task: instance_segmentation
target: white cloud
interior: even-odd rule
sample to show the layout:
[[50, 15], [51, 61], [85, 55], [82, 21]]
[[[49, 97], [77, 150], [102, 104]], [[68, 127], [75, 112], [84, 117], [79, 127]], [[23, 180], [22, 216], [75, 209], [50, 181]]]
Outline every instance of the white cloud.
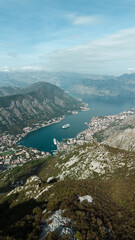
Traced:
[[133, 29], [128, 29], [122, 30], [114, 34], [108, 36], [104, 38], [89, 42], [86, 44], [78, 46], [71, 48], [66, 48], [46, 55], [46, 58], [49, 62], [49, 66], [55, 70], [74, 71], [83, 71], [96, 73], [94, 72], [100, 72], [104, 71], [105, 74], [107, 72], [111, 73], [115, 71], [124, 71], [129, 69], [127, 68], [135, 63], [135, 28], [131, 28]]
[[[1, 55], [0, 58], [2, 65], [1, 67], [8, 65], [12, 67], [17, 67], [21, 70], [38, 70], [45, 69], [48, 71], [64, 71], [85, 72], [95, 74], [95, 73], [100, 74], [119, 74], [130, 71], [135, 68], [135, 28], [121, 30], [115, 33], [99, 39], [92, 41], [88, 42], [84, 44], [73, 47], [62, 48], [61, 41], [58, 46], [58, 52], [50, 49], [56, 49], [56, 45], [52, 48], [52, 42], [49, 46], [45, 43], [39, 45], [35, 48], [35, 52], [32, 54], [23, 54], [17, 55], [18, 63], [18, 67], [16, 64], [16, 58], [12, 58], [7, 55]], [[9, 68], [4, 68], [4, 71], [9, 71]], [[42, 51], [42, 56], [40, 55]], [[24, 63], [26, 64], [24, 67]]]
[[99, 23], [100, 22], [101, 22], [102, 17], [97, 15], [85, 16], [77, 16], [74, 14], [68, 14], [64, 16], [71, 21], [73, 25], [86, 25], [90, 24], [90, 25]]

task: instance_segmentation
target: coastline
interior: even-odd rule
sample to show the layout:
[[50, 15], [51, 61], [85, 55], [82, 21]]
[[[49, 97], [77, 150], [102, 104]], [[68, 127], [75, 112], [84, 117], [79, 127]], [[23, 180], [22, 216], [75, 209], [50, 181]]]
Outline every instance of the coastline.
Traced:
[[58, 123], [64, 119], [65, 117], [65, 115], [61, 117], [56, 118], [58, 119], [54, 118], [52, 119], [46, 122], [46, 120], [44, 124], [43, 121], [39, 127], [39, 124], [41, 123], [37, 123], [34, 125], [38, 125], [37, 126], [33, 128], [29, 127], [27, 127], [23, 128], [23, 129], [25, 133], [18, 134], [20, 135], [20, 139], [19, 137], [18, 142], [22, 140], [22, 138], [26, 137], [28, 134], [42, 128], [49, 126], [53, 124]]
[[[23, 141], [23, 138], [27, 136], [29, 134], [41, 128], [47, 127], [53, 124], [59, 123], [61, 121], [67, 116], [70, 115], [78, 114], [80, 112], [89, 110], [88, 105], [89, 104], [83, 103], [82, 104], [78, 112], [78, 110], [69, 111], [67, 114], [60, 117], [52, 118], [51, 120], [39, 122], [34, 124], [30, 127], [27, 127], [29, 126], [23, 128], [22, 132], [16, 135], [12, 135], [6, 132], [3, 132], [0, 139], [0, 172], [6, 169], [12, 168], [18, 165], [21, 165], [26, 162], [32, 160], [46, 157], [47, 156], [51, 153], [43, 151], [40, 151], [35, 148], [31, 147], [27, 147], [21, 144], [21, 141]], [[57, 148], [56, 153], [58, 150]]]
[[[14, 167], [18, 165], [20, 165], [28, 161], [41, 158], [44, 158], [50, 154], [49, 152], [41, 151], [40, 151], [35, 148], [29, 147], [25, 147], [24, 145], [18, 144], [17, 143], [24, 137], [31, 132], [39, 129], [59, 122], [64, 119], [67, 115], [64, 115], [58, 118], [54, 118], [48, 121], [37, 123], [35, 124], [33, 128], [26, 127], [24, 132], [15, 136], [7, 134], [8, 135], [3, 135], [3, 138], [0, 138], [0, 172], [4, 170], [5, 169]], [[127, 116], [135, 114], [135, 109], [130, 110], [132, 111], [126, 111], [115, 115], [111, 115], [99, 117], [93, 117], [91, 121], [89, 122], [84, 122], [88, 127], [88, 128], [81, 132], [80, 132], [73, 138], [64, 139], [63, 141], [59, 142], [57, 140], [57, 149], [55, 152], [57, 155], [58, 151], [61, 151], [71, 149], [73, 145], [81, 145], [89, 142], [95, 140], [95, 136], [94, 135], [101, 131], [103, 131], [111, 124], [116, 121], [122, 121], [122, 120], [127, 118]], [[71, 112], [68, 114], [78, 114], [78, 112], [76, 111]], [[90, 110], [87, 108], [83, 109], [85, 111]]]
[[98, 117], [93, 117], [91, 121], [89, 122], [85, 122], [86, 125], [88, 125], [88, 128], [81, 132], [77, 134], [78, 135], [74, 138], [69, 138], [64, 141], [58, 143], [58, 150], [60, 151], [69, 149], [71, 146], [76, 145], [83, 145], [83, 144], [95, 141], [97, 141], [96, 137], [95, 139], [95, 134], [97, 134], [100, 132], [104, 131], [110, 126], [116, 122], [120, 122], [119, 123], [124, 120], [129, 116], [131, 116], [135, 115], [135, 108], [130, 109], [132, 110], [125, 111], [115, 115], [101, 116], [103, 117], [97, 116]]
[[[63, 115], [63, 116], [51, 119], [52, 120], [45, 121], [45, 123], [42, 122], [41, 124], [40, 123], [39, 123], [34, 124], [38, 126], [34, 127], [36, 128], [26, 127], [22, 129], [26, 132], [24, 134], [24, 132], [20, 134], [17, 135], [17, 136], [19, 135], [19, 137], [17, 141], [18, 142], [22, 140], [22, 138], [26, 137], [28, 134], [41, 128], [43, 128], [51, 125], [57, 123], [61, 122], [68, 114], [67, 115]], [[78, 114], [78, 112], [83, 111], [88, 111], [91, 109], [87, 107], [89, 106], [88, 105], [87, 103], [83, 103], [81, 104], [85, 105], [80, 107], [80, 111], [76, 111], [74, 110], [68, 113], [70, 114], [68, 115], [73, 114]], [[39, 126], [39, 124], [41, 125]]]

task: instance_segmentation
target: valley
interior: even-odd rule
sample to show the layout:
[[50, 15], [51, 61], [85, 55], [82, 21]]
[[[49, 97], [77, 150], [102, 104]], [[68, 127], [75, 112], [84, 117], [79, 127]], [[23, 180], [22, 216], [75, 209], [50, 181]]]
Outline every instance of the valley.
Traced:
[[[107, 140], [113, 134], [126, 131], [130, 128], [133, 132], [134, 126], [135, 109], [111, 116], [99, 117], [94, 117], [90, 123], [87, 123], [88, 127], [86, 130], [78, 134], [76, 138], [72, 139], [68, 139], [59, 143], [59, 149], [54, 156], [48, 156], [43, 152], [35, 151], [33, 157], [31, 154], [34, 149], [29, 150], [24, 147], [23, 154], [29, 155], [26, 162], [15, 167], [4, 171], [0, 173], [0, 206], [2, 223], [0, 229], [2, 239], [38, 239], [42, 240], [57, 239], [63, 240], [92, 239], [102, 239], [106, 240], [110, 239], [115, 240], [119, 239], [132, 240], [134, 235], [133, 224], [135, 217], [134, 205], [135, 187], [134, 179], [135, 169], [135, 162], [134, 139], [129, 145], [128, 136], [124, 139], [127, 144], [127, 151], [122, 144], [120, 148], [107, 145]], [[7, 215], [8, 217], [7, 224], [4, 223]], [[20, 152], [19, 145], [16, 153]], [[9, 152], [5, 154], [14, 154]]]
[[[31, 87], [32, 93], [28, 87], [25, 93], [9, 96], [2, 97], [1, 109], [8, 112], [6, 120], [3, 124], [1, 129], [0, 148], [0, 206], [1, 216], [0, 239], [5, 240], [21, 240], [25, 239], [30, 240], [87, 240], [91, 239], [118, 240], [116, 239], [132, 240], [134, 236], [134, 230], [133, 228], [135, 216], [134, 206], [135, 186], [134, 179], [135, 175], [135, 140], [134, 136], [135, 122], [135, 116], [134, 101], [128, 102], [126, 98], [119, 98], [119, 103], [111, 98], [91, 99], [87, 109], [86, 104], [82, 104], [79, 100], [72, 98], [63, 91], [57, 89], [50, 101], [46, 100], [50, 114], [46, 119], [47, 112], [42, 116], [44, 109], [42, 107], [43, 99], [49, 99], [48, 91], [44, 93], [44, 82], [40, 86], [39, 82], [36, 86], [38, 92], [34, 90], [35, 86]], [[52, 157], [49, 151], [36, 149], [32, 143], [32, 139], [36, 138], [40, 144], [40, 134], [44, 132], [49, 146], [55, 136], [57, 140], [57, 150]], [[29, 141], [33, 146], [24, 146], [25, 139]], [[71, 127], [64, 129], [61, 127], [69, 122]], [[38, 99], [37, 107], [33, 103], [33, 97]], [[26, 99], [32, 100], [32, 105], [26, 101]], [[17, 119], [18, 128], [14, 128]], [[22, 142], [24, 145], [18, 145], [18, 141]], [[25, 99], [26, 105], [25, 105], [21, 99]], [[18, 109], [21, 115], [16, 114]], [[1, 118], [6, 116], [1, 113]], [[21, 112], [24, 107], [24, 114]], [[59, 95], [59, 100], [55, 98]], [[7, 127], [3, 130], [4, 125]], [[60, 111], [58, 115], [58, 108]], [[45, 136], [43, 140], [45, 143]]]
[[[1, 228], [1, 235], [4, 240], [8, 236], [12, 239], [27, 239], [31, 238], [38, 239], [96, 239], [129, 239], [133, 239], [134, 234], [133, 225], [135, 216], [134, 205], [135, 185], [134, 181], [135, 165], [135, 152], [122, 150], [93, 141], [89, 143], [79, 146], [73, 144], [70, 149], [58, 152], [54, 157], [50, 156], [46, 158], [41, 158], [26, 163], [11, 170], [7, 170], [0, 174], [0, 185], [1, 193], [0, 197], [1, 217], [2, 221]], [[5, 217], [8, 216], [7, 225], [5, 222]]]

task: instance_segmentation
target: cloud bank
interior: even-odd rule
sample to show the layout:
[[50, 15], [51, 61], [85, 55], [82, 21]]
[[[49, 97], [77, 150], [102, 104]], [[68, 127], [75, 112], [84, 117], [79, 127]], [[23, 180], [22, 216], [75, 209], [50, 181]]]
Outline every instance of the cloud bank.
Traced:
[[67, 48], [47, 54], [44, 58], [48, 61], [49, 66], [55, 70], [74, 71], [97, 72], [105, 72], [109, 73], [110, 69], [116, 69], [116, 71], [121, 71], [123, 69], [127, 70], [131, 67], [135, 67], [135, 28], [130, 29], [125, 29], [101, 39], [89, 42], [83, 45], [78, 46], [71, 48]]

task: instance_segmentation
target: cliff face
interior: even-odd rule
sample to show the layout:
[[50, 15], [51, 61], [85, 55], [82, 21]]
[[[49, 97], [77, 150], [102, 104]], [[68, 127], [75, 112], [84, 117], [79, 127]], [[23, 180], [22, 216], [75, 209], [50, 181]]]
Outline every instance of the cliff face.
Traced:
[[79, 109], [80, 107], [80, 102], [79, 102], [75, 99], [71, 97], [58, 87], [55, 86], [48, 83], [36, 83], [30, 87], [26, 89], [25, 88], [25, 93], [20, 94], [11, 96], [1, 97], [0, 100], [0, 129], [4, 129], [8, 128], [8, 129], [16, 125], [20, 127], [37, 121], [48, 120], [54, 117], [57, 117], [67, 113], [72, 110]]

